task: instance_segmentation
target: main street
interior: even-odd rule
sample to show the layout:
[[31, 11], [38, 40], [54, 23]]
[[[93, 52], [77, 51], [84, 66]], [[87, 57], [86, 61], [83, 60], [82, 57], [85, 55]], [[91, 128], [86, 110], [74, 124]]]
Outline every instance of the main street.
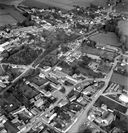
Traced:
[[[85, 121], [86, 123], [88, 113], [91, 108], [100, 96], [100, 94], [101, 96], [107, 87], [111, 78], [113, 71], [113, 70], [117, 63], [117, 58], [115, 58], [114, 64], [111, 70], [106, 79], [104, 79], [105, 83], [104, 87], [96, 94], [92, 101], [88, 104], [83, 112], [81, 112], [81, 113], [76, 120], [77, 121], [74, 121], [70, 127], [69, 129], [68, 127], [68, 132], [66, 129], [65, 133], [67, 132], [70, 133], [78, 133], [79, 128]], [[0, 95], [3, 95], [4, 91], [5, 92], [12, 87], [14, 83], [17, 83], [20, 79], [24, 77], [30, 72], [32, 68], [36, 68], [43, 60], [50, 52], [48, 54], [47, 52], [45, 56], [42, 52], [42, 54], [38, 56], [36, 60], [34, 60], [34, 62], [28, 66], [24, 72], [15, 79], [12, 81], [11, 85], [10, 85], [1, 92]], [[82, 40], [94, 35], [95, 34], [99, 33], [98, 32], [97, 29], [95, 29], [87, 33], [80, 36], [80, 37], [73, 41], [75, 42], [77, 40]], [[77, 45], [79, 46], [77, 47], [70, 52], [70, 55], [75, 52], [79, 49], [81, 45]], [[36, 117], [39, 121], [40, 120], [40, 116], [43, 114], [41, 113], [40, 115]], [[35, 122], [36, 123], [31, 123], [31, 126], [33, 126], [33, 124], [37, 123]], [[49, 123], [48, 126], [50, 126]], [[47, 124], [46, 122], [45, 124]], [[53, 126], [52, 128], [54, 128]]]
[[71, 125], [73, 126], [69, 129], [68, 133], [78, 133], [79, 131], [79, 129], [83, 123], [87, 121], [87, 116], [89, 111], [94, 104], [97, 100], [103, 93], [106, 89], [112, 76], [113, 72], [114, 69], [117, 64], [118, 60], [118, 58], [121, 56], [117, 56], [114, 61], [114, 64], [111, 70], [107, 76], [108, 77], [102, 80], [105, 81], [105, 84], [103, 88], [98, 92], [90, 103], [86, 106], [84, 111], [82, 112], [81, 113], [78, 117], [78, 119], [74, 125]]

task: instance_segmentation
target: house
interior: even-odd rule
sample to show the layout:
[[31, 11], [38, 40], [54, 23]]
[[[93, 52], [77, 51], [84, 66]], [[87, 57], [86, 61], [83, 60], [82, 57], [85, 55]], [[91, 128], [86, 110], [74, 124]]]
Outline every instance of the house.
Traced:
[[100, 60], [101, 58], [99, 56], [90, 54], [87, 54], [87, 56], [93, 59]]
[[123, 102], [124, 103], [128, 104], [128, 95], [125, 95], [123, 94], [119, 96], [119, 100]]
[[4, 124], [7, 120], [7, 118], [3, 115], [1, 115], [0, 118], [0, 128], [3, 124], [4, 126]]
[[40, 107], [44, 104], [44, 100], [42, 99], [37, 99], [39, 100], [35, 101], [35, 103], [34, 103], [36, 107]]
[[64, 100], [64, 99], [60, 101], [58, 105], [60, 107], [61, 107], [65, 106], [68, 102], [68, 100]]
[[83, 100], [83, 97], [81, 95], [77, 100], [78, 104], [79, 103]]
[[3, 67], [1, 63], [0, 66], [0, 76], [4, 74], [5, 72], [4, 68]]
[[74, 95], [73, 96], [69, 98], [70, 102], [74, 101], [74, 99], [75, 101], [77, 97], [78, 96]]
[[106, 113], [105, 117], [104, 115], [105, 119], [102, 119], [102, 121], [101, 125], [103, 126], [107, 126], [111, 124], [114, 119], [115, 118], [113, 113], [110, 112]]
[[66, 75], [66, 78], [68, 81], [69, 82], [73, 84], [73, 85], [77, 84], [78, 81], [77, 80], [72, 78], [72, 77], [68, 75], [67, 77]]
[[55, 114], [52, 114], [52, 116], [50, 116], [48, 123], [50, 123], [57, 115], [57, 113], [53, 113]]
[[100, 108], [94, 108], [93, 112], [92, 113], [94, 116], [94, 121], [98, 123], [98, 124], [102, 126], [106, 126], [110, 125], [115, 118], [114, 114], [110, 111], [108, 110], [106, 105], [102, 105], [102, 107]]
[[91, 62], [91, 64], [90, 62], [88, 66], [93, 70], [97, 70], [97, 69], [99, 65], [99, 63], [95, 62]]

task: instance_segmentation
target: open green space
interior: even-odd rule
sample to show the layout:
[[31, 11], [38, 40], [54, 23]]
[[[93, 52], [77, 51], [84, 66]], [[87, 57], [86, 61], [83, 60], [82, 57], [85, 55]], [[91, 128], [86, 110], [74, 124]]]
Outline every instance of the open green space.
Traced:
[[100, 33], [95, 35], [89, 38], [92, 40], [104, 46], [106, 44], [118, 47], [119, 46], [122, 44], [119, 42], [119, 38], [117, 37], [115, 33], [111, 32], [106, 32], [108, 33]]
[[107, 106], [109, 109], [118, 111], [125, 114], [127, 110], [127, 108], [123, 106], [116, 102], [115, 102], [109, 98], [102, 96], [101, 95], [97, 101], [96, 100], [96, 105], [100, 107], [102, 104], [108, 105]]
[[4, 5], [0, 4], [0, 26], [11, 24], [12, 25], [16, 24], [17, 22], [21, 22], [25, 20], [25, 17], [17, 10], [12, 6]]
[[90, 47], [85, 44], [86, 45], [81, 48], [82, 53], [90, 54], [102, 57], [103, 58], [107, 59], [111, 61], [113, 61], [114, 57], [115, 59], [116, 54], [115, 53], [104, 50]]
[[86, 7], [90, 5], [90, 3], [96, 4], [97, 5], [106, 6], [106, 1], [108, 0], [51, 0], [53, 1], [49, 0], [24, 0], [26, 1], [22, 2], [23, 5], [31, 7], [36, 6], [34, 7], [42, 8], [46, 8], [48, 5], [61, 8], [69, 10], [73, 8], [73, 5], [78, 5], [84, 7]]
[[59, 7], [60, 8], [69, 10], [73, 8], [72, 6], [62, 3], [54, 1], [44, 0], [24, 0], [26, 1], [22, 2], [22, 6], [23, 5], [30, 7], [42, 8], [55, 7]]
[[124, 86], [128, 87], [128, 77], [122, 75], [117, 73], [113, 73], [111, 80], [113, 82], [121, 85]]
[[11, 24], [13, 25], [17, 23], [17, 22], [12, 16], [8, 15], [0, 15], [0, 26]]

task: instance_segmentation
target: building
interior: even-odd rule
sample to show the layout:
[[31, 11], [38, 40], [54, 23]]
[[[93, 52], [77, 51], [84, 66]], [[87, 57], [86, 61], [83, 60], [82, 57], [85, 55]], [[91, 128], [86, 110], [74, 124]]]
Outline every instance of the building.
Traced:
[[120, 50], [118, 48], [113, 46], [104, 44], [99, 44], [99, 43], [95, 46], [98, 48], [104, 49], [111, 52], [118, 52]]
[[3, 115], [1, 116], [0, 117], [0, 127], [2, 127], [7, 120], [7, 118]]
[[97, 108], [99, 107], [94, 108], [92, 112], [90, 112], [90, 116], [89, 114], [88, 119], [93, 120], [97, 123], [102, 126], [107, 126], [111, 124], [115, 117], [113, 113], [108, 110], [106, 105], [103, 105], [102, 108]]
[[68, 104], [68, 100], [63, 100], [65, 99], [61, 100], [58, 104], [59, 107], [63, 107], [64, 106], [67, 104]]
[[0, 63], [0, 76], [2, 76], [5, 72], [5, 71], [2, 65]]
[[101, 58], [99, 56], [90, 54], [87, 54], [87, 56], [93, 59], [100, 60]]
[[123, 94], [119, 96], [119, 100], [126, 104], [128, 104], [128, 95], [125, 95]]
[[99, 66], [99, 63], [95, 62], [90, 62], [88, 66], [94, 71], [95, 69], [96, 71]]
[[75, 79], [74, 79], [70, 76], [66, 76], [66, 78], [70, 83], [74, 85], [77, 84], [78, 81]]
[[110, 112], [106, 113], [104, 117], [106, 118], [104, 119], [102, 119], [102, 121], [101, 125], [103, 126], [107, 126], [111, 124], [114, 119], [114, 114]]

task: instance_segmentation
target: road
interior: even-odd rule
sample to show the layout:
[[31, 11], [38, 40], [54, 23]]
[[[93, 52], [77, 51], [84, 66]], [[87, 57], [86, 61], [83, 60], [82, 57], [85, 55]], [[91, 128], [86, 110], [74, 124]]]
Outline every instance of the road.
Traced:
[[123, 94], [120, 92], [106, 92], [108, 93], [104, 93], [103, 96], [114, 95]]
[[97, 100], [103, 93], [107, 87], [112, 76], [113, 72], [114, 69], [117, 64], [118, 61], [116, 60], [121, 56], [117, 56], [114, 61], [114, 64], [106, 79], [105, 80], [105, 84], [103, 88], [97, 93], [91, 102], [87, 105], [85, 109], [80, 115], [78, 118], [77, 122], [75, 123], [74, 124], [69, 130], [68, 133], [78, 133], [79, 131], [79, 129], [83, 123], [87, 121], [87, 116], [89, 111], [94, 104]]
[[[98, 29], [95, 29], [93, 30], [88, 33], [86, 33], [82, 35], [78, 38], [75, 40], [83, 40], [88, 38], [94, 35], [100, 33], [96, 30]], [[67, 58], [67, 56], [69, 57], [71, 55], [78, 50], [80, 50], [78, 49], [82, 46], [80, 45], [78, 45], [75, 49], [70, 52], [70, 54], [68, 54], [65, 58], [62, 59], [58, 62], [57, 63], [52, 69], [53, 71], [55, 67]], [[74, 42], [75, 42], [75, 41], [74, 40]]]
[[[117, 59], [116, 61], [117, 58], [115, 58], [114, 64], [112, 69], [108, 75], [108, 76], [105, 80], [105, 86], [97, 93], [92, 101], [87, 105], [85, 109], [79, 116], [75, 122], [74, 120], [74, 122], [71, 126], [68, 131], [68, 133], [78, 133], [79, 127], [87, 120], [87, 116], [88, 112], [97, 100], [98, 99], [100, 95], [102, 95], [105, 90], [107, 87], [111, 78], [113, 71], [113, 70], [117, 63]], [[2, 91], [0, 94], [1, 95], [13, 86], [13, 84], [17, 82], [17, 81], [25, 76], [30, 72], [31, 68], [36, 68], [42, 61], [48, 53], [46, 55], [42, 54], [38, 56], [36, 60], [34, 60], [34, 62], [27, 68], [26, 69], [22, 74], [12, 81], [12, 84]], [[85, 34], [81, 36], [75, 40], [74, 41], [87, 38], [97, 33], [98, 33], [97, 29], [95, 29], [91, 31], [90, 32]], [[70, 55], [80, 48], [81, 45], [80, 45], [77, 47], [72, 51], [71, 51]], [[40, 115], [39, 117], [36, 118], [40, 119]], [[65, 133], [67, 132], [66, 130]]]
[[4, 90], [0, 92], [0, 95], [2, 95], [8, 90], [18, 81], [25, 76], [31, 71], [31, 67], [29, 66], [30, 67], [26, 68], [26, 70], [20, 75], [14, 79], [11, 83], [12, 84], [7, 87], [8, 88], [2, 89]]
[[[24, 72], [11, 82], [11, 85], [10, 85], [2, 91], [1, 90], [0, 95], [3, 95], [3, 93], [10, 89], [13, 85], [15, 83], [28, 74], [31, 70], [33, 67], [33, 69], [37, 67], [49, 53], [53, 52], [52, 51], [48, 52], [45, 51], [45, 53], [42, 53], [29, 65]], [[95, 29], [91, 31], [87, 33], [86, 33], [75, 40], [74, 39], [74, 43], [76, 40], [85, 39], [85, 37], [88, 38], [93, 35], [97, 33], [97, 29]], [[72, 51], [71, 51], [70, 55], [80, 48], [81, 45], [80, 45], [77, 47]], [[59, 62], [55, 65], [57, 65], [61, 62]], [[42, 29], [44, 28], [39, 28]], [[64, 60], [66, 57], [63, 59]]]

